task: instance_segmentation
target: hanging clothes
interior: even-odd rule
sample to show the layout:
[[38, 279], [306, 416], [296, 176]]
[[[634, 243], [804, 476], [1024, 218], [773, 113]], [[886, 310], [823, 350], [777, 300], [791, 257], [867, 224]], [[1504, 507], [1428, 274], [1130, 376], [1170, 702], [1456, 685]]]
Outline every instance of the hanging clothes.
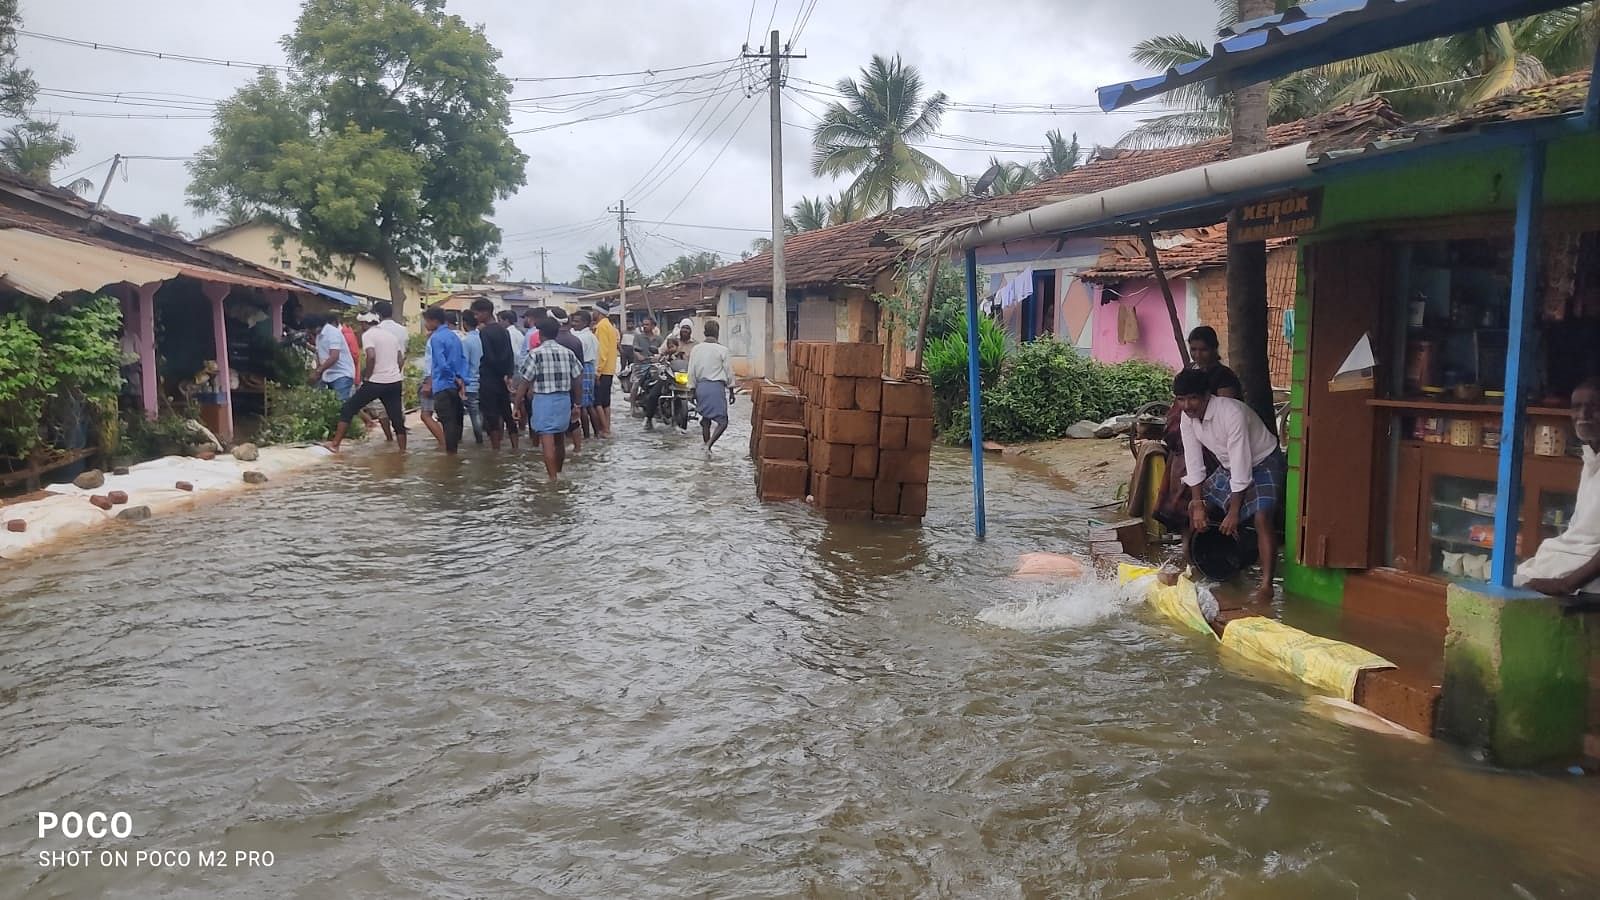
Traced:
[[1119, 303], [1118, 307], [1117, 330], [1118, 342], [1124, 345], [1137, 344], [1140, 339], [1139, 323], [1135, 307], [1129, 303]]

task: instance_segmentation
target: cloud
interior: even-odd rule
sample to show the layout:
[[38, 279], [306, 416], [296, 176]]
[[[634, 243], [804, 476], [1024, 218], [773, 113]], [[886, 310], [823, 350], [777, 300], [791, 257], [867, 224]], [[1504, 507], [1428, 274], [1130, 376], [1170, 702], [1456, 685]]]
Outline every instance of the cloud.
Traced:
[[[792, 78], [829, 85], [857, 73], [873, 54], [898, 53], [921, 70], [927, 87], [966, 102], [1020, 101], [1092, 105], [1095, 86], [1142, 73], [1127, 57], [1128, 46], [1151, 33], [1176, 31], [1204, 37], [1215, 24], [1215, 7], [1204, 0], [1018, 0], [983, 8], [963, 0], [819, 0], [795, 48], [808, 56], [789, 65]], [[769, 224], [769, 119], [766, 95], [734, 92], [724, 97], [682, 93], [653, 102], [661, 109], [523, 134], [516, 141], [529, 156], [528, 185], [496, 210], [518, 277], [537, 278], [542, 247], [551, 279], [570, 279], [587, 248], [617, 241], [616, 224], [605, 212], [661, 158], [688, 123], [705, 124], [707, 104], [723, 103], [686, 151], [626, 201], [640, 219], [759, 229]], [[768, 17], [787, 38], [804, 0], [615, 1], [607, 4], [506, 0], [455, 0], [448, 10], [482, 26], [503, 55], [501, 71], [514, 76], [557, 76], [673, 67], [737, 57], [743, 43], [761, 46]], [[213, 0], [78, 0], [23, 0], [24, 27], [32, 31], [210, 57], [281, 63], [280, 37], [292, 28], [300, 5], [292, 0], [217, 3]], [[171, 101], [224, 98], [254, 73], [75, 48], [23, 37], [18, 51], [44, 87], [56, 90], [159, 93]], [[80, 145], [61, 175], [119, 154], [190, 157], [207, 142], [210, 122], [203, 119], [123, 119], [60, 115], [58, 119]], [[1005, 143], [1042, 145], [1045, 130], [1076, 131], [1085, 145], [1112, 142], [1137, 121], [1137, 114], [994, 115], [965, 111], [946, 116], [942, 133]], [[173, 212], [191, 232], [206, 223], [184, 205], [187, 172], [182, 162], [135, 160], [111, 188], [108, 205], [144, 217]], [[836, 192], [842, 185], [811, 176], [809, 128], [826, 101], [804, 94], [785, 96], [783, 141], [785, 200]], [[710, 248], [734, 258], [757, 233], [640, 224], [631, 232], [645, 268], [652, 271], [689, 248]], [[646, 77], [518, 83], [514, 97], [525, 98], [649, 81], [651, 92], [706, 91], [714, 80], [663, 83], [717, 68]], [[195, 115], [195, 111], [159, 109], [45, 96], [38, 109], [93, 114]], [[619, 99], [568, 112], [517, 112], [512, 126], [519, 130], [563, 123], [637, 102]], [[988, 150], [931, 149], [954, 172], [977, 173], [987, 166]], [[724, 86], [742, 77], [754, 89], [765, 63], [754, 62], [752, 76], [733, 71]], [[539, 100], [544, 107], [583, 102], [593, 96]], [[972, 147], [969, 140], [937, 140], [939, 148]], [[813, 86], [792, 79], [791, 87], [814, 92]], [[1027, 160], [1025, 153], [1002, 153], [1005, 159]], [[88, 173], [99, 185], [104, 166]]]

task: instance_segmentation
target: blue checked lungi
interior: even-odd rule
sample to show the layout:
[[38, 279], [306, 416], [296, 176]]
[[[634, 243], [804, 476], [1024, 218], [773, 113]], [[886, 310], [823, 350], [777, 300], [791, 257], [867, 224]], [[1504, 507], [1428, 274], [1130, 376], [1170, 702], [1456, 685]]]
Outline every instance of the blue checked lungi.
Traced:
[[[1252, 469], [1252, 484], [1244, 494], [1240, 511], [1241, 519], [1248, 520], [1261, 511], [1274, 511], [1280, 507], [1286, 470], [1286, 460], [1281, 449], [1275, 450]], [[1230, 471], [1225, 467], [1219, 466], [1208, 478], [1203, 487], [1203, 496], [1208, 506], [1225, 511], [1232, 493]]]
[[531, 423], [534, 433], [542, 435], [561, 435], [566, 433], [571, 423], [572, 410], [570, 393], [546, 393], [532, 395], [532, 418]]
[[593, 363], [584, 363], [581, 381], [581, 406], [585, 408], [593, 407], [595, 403], [595, 389], [597, 374], [597, 365]]

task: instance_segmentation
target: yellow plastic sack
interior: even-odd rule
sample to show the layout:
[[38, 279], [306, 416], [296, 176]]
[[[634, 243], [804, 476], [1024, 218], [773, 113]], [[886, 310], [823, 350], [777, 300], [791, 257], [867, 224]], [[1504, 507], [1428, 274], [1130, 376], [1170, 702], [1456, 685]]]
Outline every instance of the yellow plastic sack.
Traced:
[[1164, 616], [1197, 632], [1216, 639], [1216, 635], [1201, 611], [1195, 586], [1186, 576], [1180, 577], [1177, 584], [1172, 586], [1163, 585], [1154, 579], [1157, 569], [1121, 563], [1118, 570], [1119, 583], [1125, 585], [1138, 579], [1151, 576], [1150, 585], [1146, 594], [1146, 601]]
[[1353, 702], [1357, 678], [1362, 670], [1394, 668], [1394, 663], [1356, 646], [1316, 636], [1264, 617], [1250, 617], [1233, 621], [1226, 626], [1222, 638], [1222, 646], [1249, 659], [1288, 673], [1322, 693]]

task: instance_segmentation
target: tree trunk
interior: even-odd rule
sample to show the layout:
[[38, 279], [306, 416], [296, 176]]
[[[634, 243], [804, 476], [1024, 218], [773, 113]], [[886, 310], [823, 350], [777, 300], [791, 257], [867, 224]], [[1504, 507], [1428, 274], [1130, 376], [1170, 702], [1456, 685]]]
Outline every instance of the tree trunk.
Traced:
[[406, 324], [406, 287], [403, 274], [396, 255], [387, 238], [383, 238], [379, 253], [379, 260], [388, 282], [390, 297], [394, 307], [394, 320], [402, 324]]
[[949, 250], [943, 250], [932, 255], [919, 318], [915, 344], [915, 356], [910, 368], [918, 372], [924, 371], [923, 362], [928, 328], [937, 280], [944, 254]]
[[[1266, 246], [1264, 242], [1236, 243], [1229, 241], [1227, 267], [1229, 361], [1242, 382], [1246, 401], [1272, 430], [1276, 431], [1268, 348], [1268, 302], [1266, 272]], [[1269, 147], [1267, 136], [1267, 83], [1262, 83], [1235, 91], [1232, 97], [1231, 130], [1231, 156], [1237, 158], [1266, 151]], [[1276, 8], [1273, 0], [1239, 0], [1240, 21], [1272, 14]], [[1229, 216], [1230, 232], [1238, 227], [1238, 213]]]

